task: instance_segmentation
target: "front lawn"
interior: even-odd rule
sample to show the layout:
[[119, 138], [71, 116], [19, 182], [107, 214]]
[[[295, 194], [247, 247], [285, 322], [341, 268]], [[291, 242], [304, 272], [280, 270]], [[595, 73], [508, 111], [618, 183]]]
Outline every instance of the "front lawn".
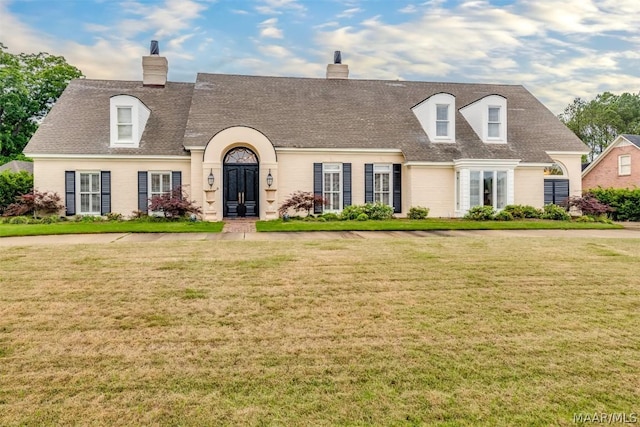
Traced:
[[223, 222], [154, 222], [130, 220], [126, 221], [82, 222], [60, 222], [49, 224], [0, 224], [0, 237], [66, 234], [118, 233], [188, 233], [203, 232], [216, 233], [221, 231], [223, 226]]
[[548, 220], [525, 220], [503, 221], [476, 221], [460, 219], [436, 218], [430, 218], [422, 220], [396, 219], [387, 220], [349, 221], [318, 221], [290, 220], [285, 222], [281, 220], [261, 221], [256, 222], [257, 231], [265, 232], [286, 231], [402, 231], [415, 230], [419, 231], [426, 230], [498, 230], [521, 229], [608, 229], [623, 228], [619, 225], [594, 222], [558, 221]]
[[431, 237], [422, 239], [330, 240], [157, 242], [11, 247], [0, 252], [0, 426], [132, 425], [185, 426], [219, 425], [346, 426], [576, 426], [585, 414], [638, 414], [640, 398], [640, 274], [640, 245], [629, 239], [470, 237]]

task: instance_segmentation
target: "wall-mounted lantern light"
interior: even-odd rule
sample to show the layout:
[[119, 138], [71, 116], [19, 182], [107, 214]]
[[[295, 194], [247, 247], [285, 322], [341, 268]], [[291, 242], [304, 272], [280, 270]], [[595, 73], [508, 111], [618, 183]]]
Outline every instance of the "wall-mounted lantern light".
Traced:
[[212, 169], [211, 169], [207, 179], [208, 183], [210, 187], [211, 190], [213, 186], [215, 181], [215, 178], [212, 172]]
[[266, 179], [267, 184], [269, 188], [272, 186], [273, 182], [273, 177], [271, 173], [271, 169], [270, 168]]

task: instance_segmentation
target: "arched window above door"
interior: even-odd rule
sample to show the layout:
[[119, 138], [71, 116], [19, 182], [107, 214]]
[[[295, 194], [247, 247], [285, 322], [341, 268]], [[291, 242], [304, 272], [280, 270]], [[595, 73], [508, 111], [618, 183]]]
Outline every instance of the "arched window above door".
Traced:
[[224, 162], [226, 164], [258, 164], [258, 159], [254, 152], [247, 148], [242, 147], [238, 147], [231, 150], [225, 155]]

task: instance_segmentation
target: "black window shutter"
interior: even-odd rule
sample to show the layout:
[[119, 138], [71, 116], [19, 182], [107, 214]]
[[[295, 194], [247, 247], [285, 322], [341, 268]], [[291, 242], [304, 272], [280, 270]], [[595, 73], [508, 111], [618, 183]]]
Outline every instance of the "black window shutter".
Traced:
[[365, 191], [365, 195], [364, 203], [373, 203], [374, 195], [373, 180], [374, 182], [373, 175], [373, 164], [365, 164], [364, 174], [365, 178], [365, 187], [364, 185]]
[[110, 182], [110, 171], [101, 171], [101, 216], [111, 212], [111, 205]]
[[75, 171], [65, 171], [65, 202], [66, 216], [75, 215], [76, 210], [75, 191]]
[[563, 205], [566, 201], [569, 196], [569, 180], [555, 180], [554, 197], [554, 203], [558, 205]]
[[[171, 177], [172, 183], [172, 189], [175, 189], [182, 186], [182, 179], [181, 181], [182, 176], [181, 171], [172, 171], [172, 179]], [[180, 198], [183, 197], [181, 193]]]
[[343, 208], [352, 204], [352, 163], [343, 163], [342, 168], [343, 166]]
[[148, 212], [148, 175], [146, 171], [138, 171], [138, 210], [145, 213]]
[[545, 205], [554, 203], [553, 202], [553, 197], [554, 189], [553, 180], [544, 180], [544, 203]]
[[401, 192], [401, 170], [402, 164], [393, 164], [393, 199], [394, 213], [400, 213], [402, 208]]
[[172, 171], [172, 188], [176, 189], [174, 188], [181, 186], [182, 186], [182, 182], [181, 178], [182, 176], [181, 171]]
[[[322, 163], [314, 163], [313, 168], [313, 178], [314, 198], [319, 199], [323, 197], [323, 193], [322, 188], [323, 182]], [[322, 203], [314, 203], [314, 214], [318, 214], [322, 213], [323, 207]]]

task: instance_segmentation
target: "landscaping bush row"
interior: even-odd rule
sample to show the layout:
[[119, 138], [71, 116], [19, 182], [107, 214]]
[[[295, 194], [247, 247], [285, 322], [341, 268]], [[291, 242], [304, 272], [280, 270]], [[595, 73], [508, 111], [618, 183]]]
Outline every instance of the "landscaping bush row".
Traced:
[[567, 221], [572, 219], [566, 207], [584, 208], [582, 216], [576, 218], [576, 221], [583, 222], [602, 222], [609, 223], [612, 221], [605, 215], [608, 210], [608, 206], [594, 203], [594, 201], [587, 198], [574, 198], [568, 202], [567, 207], [553, 204], [545, 205], [543, 209], [538, 209], [532, 206], [526, 205], [508, 205], [497, 213], [492, 206], [476, 206], [470, 209], [464, 218], [469, 220], [484, 221], [490, 220], [505, 221], [528, 219], [542, 219], [562, 221]]
[[601, 203], [610, 207], [610, 211], [608, 212], [608, 216], [615, 221], [640, 221], [640, 188], [628, 189], [603, 188], [599, 187], [594, 189], [591, 189], [584, 195], [593, 197]]

